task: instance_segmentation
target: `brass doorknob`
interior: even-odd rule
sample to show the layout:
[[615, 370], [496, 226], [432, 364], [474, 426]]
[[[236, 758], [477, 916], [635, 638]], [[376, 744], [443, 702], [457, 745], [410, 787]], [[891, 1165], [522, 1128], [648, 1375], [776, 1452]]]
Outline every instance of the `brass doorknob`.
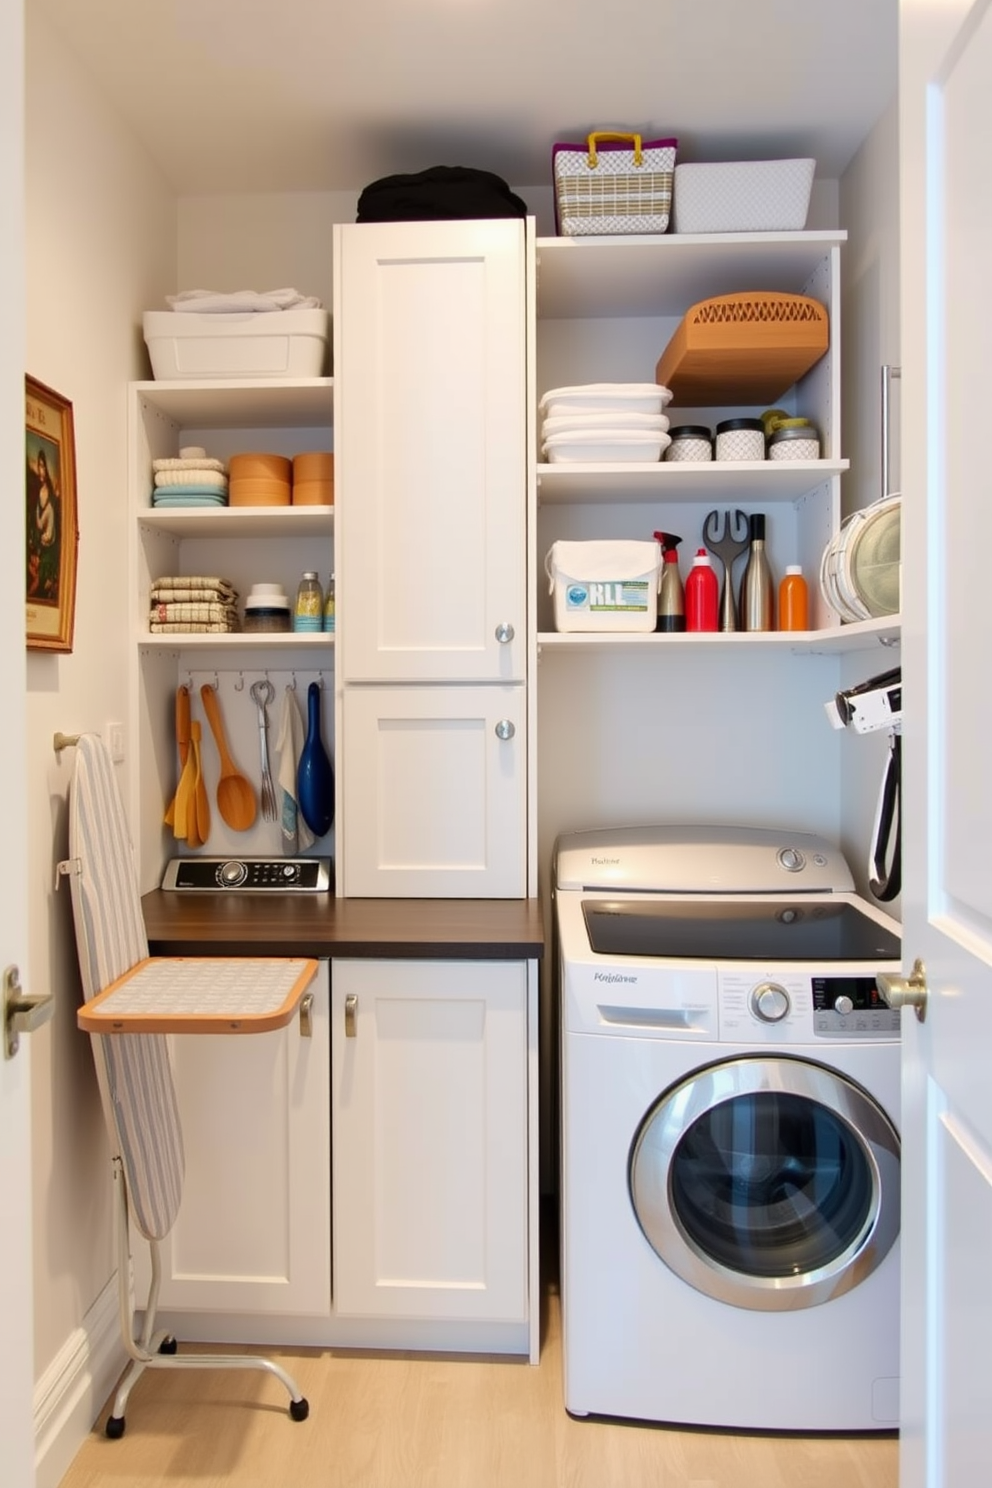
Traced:
[[887, 1006], [893, 1009], [900, 1009], [905, 1006], [913, 1007], [919, 1021], [924, 1021], [928, 997], [925, 968], [921, 959], [917, 958], [914, 963], [911, 975], [907, 978], [876, 974], [876, 985], [880, 996]]

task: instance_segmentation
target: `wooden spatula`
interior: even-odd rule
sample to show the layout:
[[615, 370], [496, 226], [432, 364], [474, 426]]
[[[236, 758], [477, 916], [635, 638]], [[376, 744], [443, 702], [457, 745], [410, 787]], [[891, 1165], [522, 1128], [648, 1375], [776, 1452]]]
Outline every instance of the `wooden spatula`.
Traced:
[[[184, 684], [177, 688], [175, 710], [175, 726], [181, 776], [189, 754], [190, 732], [190, 703], [189, 690]], [[164, 823], [172, 828], [175, 824], [176, 797], [179, 785], [165, 813]], [[177, 836], [186, 835], [176, 832]]]

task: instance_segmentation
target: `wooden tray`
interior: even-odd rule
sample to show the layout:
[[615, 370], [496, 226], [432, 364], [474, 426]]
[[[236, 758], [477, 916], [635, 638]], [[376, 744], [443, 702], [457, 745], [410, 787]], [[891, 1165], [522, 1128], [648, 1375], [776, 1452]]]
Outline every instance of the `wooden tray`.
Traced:
[[656, 382], [672, 390], [674, 403], [685, 407], [734, 404], [773, 404], [824, 355], [828, 348], [829, 332], [826, 310], [816, 299], [788, 293], [756, 291], [729, 294], [700, 301], [689, 309], [656, 366]]

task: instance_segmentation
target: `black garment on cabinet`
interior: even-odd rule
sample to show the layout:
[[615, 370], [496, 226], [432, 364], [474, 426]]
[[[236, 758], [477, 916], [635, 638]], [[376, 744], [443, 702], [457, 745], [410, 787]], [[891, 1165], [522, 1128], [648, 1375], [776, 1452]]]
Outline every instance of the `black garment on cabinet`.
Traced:
[[436, 166], [418, 173], [391, 175], [372, 182], [363, 189], [358, 200], [357, 223], [371, 222], [526, 217], [527, 206], [499, 176], [487, 171], [457, 166]]

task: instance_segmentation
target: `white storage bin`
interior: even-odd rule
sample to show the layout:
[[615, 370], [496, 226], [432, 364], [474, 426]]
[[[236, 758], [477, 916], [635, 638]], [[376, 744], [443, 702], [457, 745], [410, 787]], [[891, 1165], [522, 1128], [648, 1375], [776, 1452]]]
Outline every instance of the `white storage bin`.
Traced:
[[629, 413], [625, 411], [604, 412], [580, 411], [563, 415], [549, 415], [543, 420], [542, 433], [545, 439], [551, 436], [577, 431], [588, 432], [609, 431], [607, 437], [612, 439], [617, 432], [662, 433], [669, 431], [669, 418], [662, 414]]
[[551, 389], [540, 398], [539, 411], [545, 416], [559, 416], [584, 411], [596, 412], [621, 411], [632, 413], [659, 414], [672, 398], [671, 390], [655, 383], [598, 383]]
[[542, 448], [548, 463], [574, 462], [597, 463], [653, 463], [659, 461], [670, 442], [670, 435], [660, 431], [649, 433], [623, 429], [604, 429], [598, 430], [574, 431], [550, 435], [544, 442]]
[[330, 313], [325, 309], [299, 308], [256, 313], [215, 314], [180, 311], [148, 311], [143, 314], [143, 329], [155, 380], [257, 377], [316, 377], [323, 372], [330, 332]]
[[657, 619], [657, 602], [662, 549], [657, 542], [634, 540], [593, 540], [589, 541], [556, 541], [545, 557], [545, 570], [549, 579], [549, 592], [554, 598], [554, 621], [557, 632], [654, 632]]
[[672, 230], [677, 233], [704, 233], [802, 230], [805, 226], [816, 162], [811, 158], [781, 160], [678, 165], [675, 170]]

